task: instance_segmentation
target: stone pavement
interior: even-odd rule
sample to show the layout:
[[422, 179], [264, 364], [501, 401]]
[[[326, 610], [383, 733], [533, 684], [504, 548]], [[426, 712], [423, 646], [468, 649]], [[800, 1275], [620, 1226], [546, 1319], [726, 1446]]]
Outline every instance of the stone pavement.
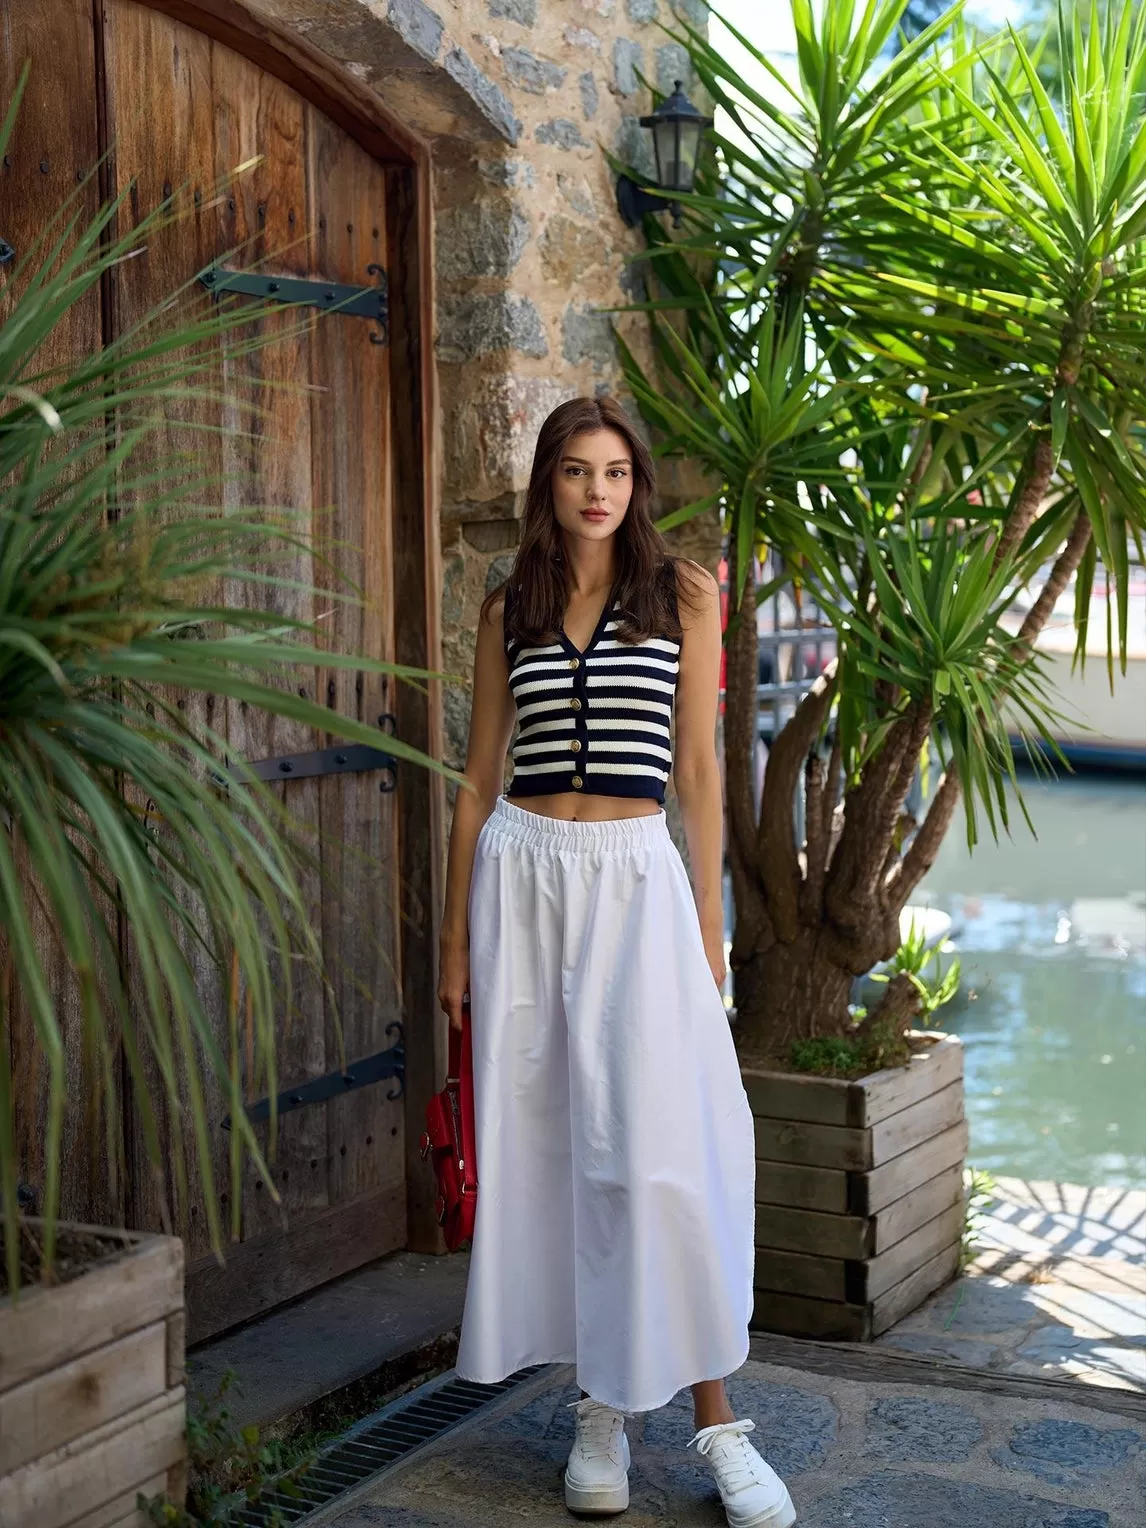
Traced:
[[[1058, 1385], [951, 1369], [926, 1384], [889, 1381], [887, 1376], [924, 1368], [918, 1361], [851, 1348], [840, 1361], [846, 1373], [812, 1372], [751, 1359], [728, 1383], [734, 1412], [757, 1421], [753, 1441], [788, 1481], [802, 1528], [1140, 1528], [1146, 1515], [1146, 1402], [1069, 1384]], [[510, 1393], [493, 1408], [441, 1438], [403, 1465], [310, 1521], [328, 1528], [501, 1528], [518, 1520], [549, 1528], [576, 1522], [563, 1506], [562, 1475], [574, 1428], [568, 1404], [579, 1396], [572, 1366], [551, 1366]], [[624, 1528], [718, 1528], [726, 1521], [707, 1464], [685, 1446], [693, 1431], [690, 1396], [684, 1390], [669, 1406], [628, 1423], [632, 1454], [630, 1508], [614, 1520]]]
[[1093, 1188], [1001, 1178], [976, 1234], [977, 1257], [966, 1275], [938, 1293], [876, 1342], [878, 1346], [930, 1356], [943, 1361], [1015, 1374], [1071, 1378], [1098, 1385], [1146, 1392], [1146, 1192], [1109, 1188]]

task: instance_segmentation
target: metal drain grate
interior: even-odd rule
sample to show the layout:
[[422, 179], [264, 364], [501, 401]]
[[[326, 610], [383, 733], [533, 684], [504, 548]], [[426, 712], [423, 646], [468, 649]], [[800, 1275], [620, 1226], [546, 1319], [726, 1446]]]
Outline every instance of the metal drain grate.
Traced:
[[546, 1366], [536, 1365], [519, 1371], [496, 1384], [479, 1384], [457, 1378], [431, 1383], [355, 1426], [345, 1437], [320, 1453], [312, 1467], [292, 1483], [291, 1494], [271, 1487], [237, 1517], [246, 1528], [290, 1528], [356, 1486], [381, 1473], [414, 1450], [437, 1438]]

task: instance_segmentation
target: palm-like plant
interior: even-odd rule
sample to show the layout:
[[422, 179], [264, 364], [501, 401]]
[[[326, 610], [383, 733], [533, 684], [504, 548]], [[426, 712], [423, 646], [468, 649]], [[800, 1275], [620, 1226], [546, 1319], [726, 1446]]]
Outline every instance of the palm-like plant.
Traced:
[[[1061, 99], [1049, 97], [1027, 45], [1015, 34], [972, 40], [955, 5], [888, 60], [885, 48], [902, 20], [905, 0], [826, 0], [818, 21], [809, 0], [793, 0], [800, 78], [790, 82], [745, 38], [739, 39], [771, 82], [764, 91], [741, 79], [702, 33], [681, 19], [677, 34], [729, 125], [685, 210], [687, 236], [672, 244], [648, 221], [648, 261], [660, 284], [650, 308], [660, 363], [651, 371], [625, 351], [628, 382], [668, 453], [688, 453], [708, 469], [717, 489], [673, 520], [720, 503], [729, 529], [731, 584], [725, 723], [730, 862], [738, 914], [731, 961], [743, 1050], [780, 1058], [814, 1035], [849, 1035], [870, 1065], [901, 1055], [905, 1025], [920, 1011], [917, 988], [896, 980], [857, 1028], [847, 1002], [854, 977], [896, 954], [902, 909], [932, 862], [962, 796], [972, 841], [982, 812], [993, 831], [1007, 824], [1008, 724], [1045, 737], [1054, 716], [1033, 642], [1073, 577], [1081, 649], [1097, 559], [1117, 590], [1110, 657], [1125, 656], [1128, 549], [1146, 519], [1143, 340], [1146, 336], [1146, 12], [1129, 6], [1057, 22], [1064, 83]], [[757, 559], [762, 546], [777, 553], [797, 594], [807, 591], [836, 627], [839, 662], [817, 682], [771, 747], [759, 809], [755, 801]], [[920, 822], [905, 810], [914, 777], [929, 746], [945, 765]], [[794, 804], [803, 786], [806, 834], [796, 841]]]
[[[261, 1148], [244, 1111], [245, 1087], [275, 1093], [275, 1016], [300, 960], [317, 969], [322, 957], [300, 884], [308, 846], [273, 793], [228, 762], [223, 738], [190, 720], [182, 698], [207, 693], [357, 741], [377, 745], [375, 730], [300, 697], [292, 672], [318, 664], [420, 679], [423, 672], [321, 647], [315, 629], [266, 609], [276, 583], [287, 581], [303, 535], [285, 515], [225, 514], [203, 507], [222, 485], [204, 477], [193, 452], [174, 454], [162, 426], [190, 400], [217, 399], [220, 349], [233, 358], [269, 342], [251, 327], [263, 312], [211, 308], [177, 326], [161, 312], [86, 359], [53, 365], [70, 314], [117, 264], [132, 257], [175, 214], [165, 207], [124, 236], [115, 235], [118, 202], [85, 222], [76, 197], [0, 287], [7, 317], [0, 329], [0, 1086], [0, 1207], [8, 1227], [18, 1224], [16, 1111], [36, 1114], [38, 1078], [46, 1070], [43, 1191], [44, 1261], [50, 1267], [58, 1203], [69, 1050], [82, 1055], [89, 1129], [102, 1119], [108, 1173], [121, 1172], [120, 1077], [125, 1074], [152, 1167], [173, 1169], [179, 1197], [197, 1175], [216, 1247], [222, 1240], [204, 1100], [206, 1086], [219, 1089], [230, 1108], [233, 1232], [238, 1234], [239, 1181], [248, 1152], [266, 1178]], [[208, 1016], [210, 981], [226, 991], [233, 1034], [220, 1037]], [[387, 738], [387, 749], [403, 759], [441, 768], [399, 739]], [[7, 1282], [18, 1283], [18, 1237], [5, 1237]], [[249, 1073], [241, 1076], [237, 1016], [245, 1008]], [[346, 588], [322, 593], [323, 603], [356, 597]], [[2, 154], [17, 113], [14, 103], [0, 136]], [[218, 592], [224, 583], [243, 597], [223, 605]], [[167, 1159], [157, 1116], [168, 1113]], [[125, 929], [130, 939], [130, 976], [120, 944]]]

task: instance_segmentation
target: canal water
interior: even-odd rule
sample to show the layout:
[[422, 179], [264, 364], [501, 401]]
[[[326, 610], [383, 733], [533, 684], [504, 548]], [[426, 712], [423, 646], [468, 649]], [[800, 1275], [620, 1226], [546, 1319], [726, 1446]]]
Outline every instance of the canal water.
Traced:
[[944, 909], [953, 919], [952, 942], [963, 964], [960, 994], [936, 1016], [939, 1025], [960, 1035], [965, 1043], [970, 1165], [1001, 1175], [1092, 1185], [1146, 1187], [1146, 782], [1128, 778], [1061, 778], [1050, 782], [1027, 776], [1021, 787], [1038, 836], [1034, 839], [1017, 809], [1012, 814], [1011, 835], [994, 844], [989, 834], [969, 853], [962, 821], [954, 823], [935, 866], [915, 899]]

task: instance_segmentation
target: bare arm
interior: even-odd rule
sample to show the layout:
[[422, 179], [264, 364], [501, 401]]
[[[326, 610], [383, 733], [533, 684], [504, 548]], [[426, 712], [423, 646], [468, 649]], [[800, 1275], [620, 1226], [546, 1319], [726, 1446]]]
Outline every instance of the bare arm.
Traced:
[[506, 755], [514, 723], [514, 703], [508, 680], [508, 667], [502, 643], [502, 601], [498, 599], [480, 623], [477, 636], [469, 738], [464, 776], [471, 788], [458, 790], [449, 840], [445, 897], [440, 939], [438, 998], [453, 1028], [462, 1028], [462, 999], [469, 987], [468, 901], [476, 844], [482, 827], [489, 816], [503, 787]]
[[681, 600], [683, 634], [676, 700], [676, 731], [673, 774], [689, 851], [695, 900], [709, 965], [719, 987], [725, 976], [722, 888], [723, 856], [723, 803], [715, 739], [718, 704], [720, 659], [722, 646], [718, 585], [710, 573], [690, 561], [679, 566], [679, 577], [691, 585], [693, 611]]

